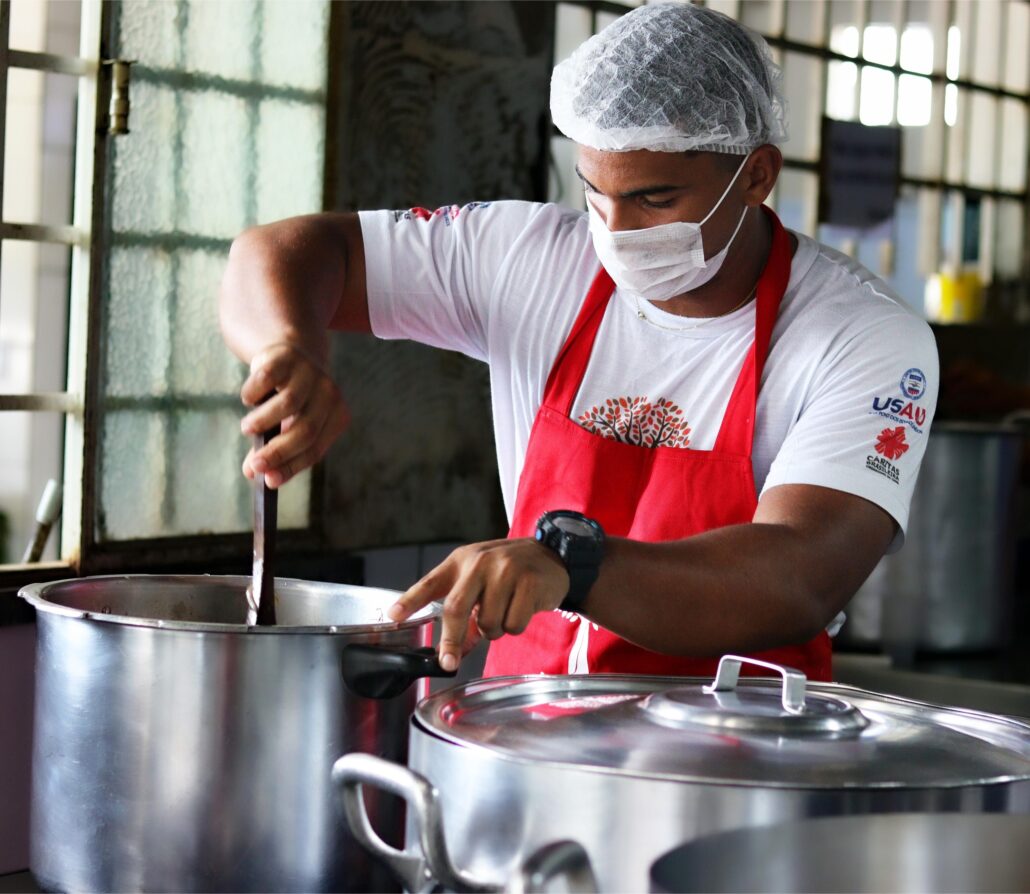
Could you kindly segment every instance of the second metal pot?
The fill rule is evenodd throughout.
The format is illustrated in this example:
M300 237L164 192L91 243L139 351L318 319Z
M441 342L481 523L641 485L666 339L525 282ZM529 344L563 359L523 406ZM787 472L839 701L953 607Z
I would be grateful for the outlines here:
M412 721L410 770L362 755L344 756L334 767L356 836L392 865L409 890L427 890L435 879L456 890L497 890L519 876L527 857L549 843L570 838L584 846L602 891L646 890L651 861L675 846L708 833L817 816L911 811L1030 813L1030 726L991 715L932 706L833 684L808 684L799 672L764 664L782 678L736 680L747 659L726 655L715 680L609 675L496 678L469 683L432 696L420 704ZM408 851L402 854L383 846L362 813L361 787L386 789L409 799Z

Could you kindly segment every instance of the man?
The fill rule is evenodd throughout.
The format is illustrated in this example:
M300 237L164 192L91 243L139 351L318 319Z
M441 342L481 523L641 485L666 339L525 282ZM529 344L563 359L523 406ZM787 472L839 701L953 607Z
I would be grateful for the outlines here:
M464 546L405 593L389 613L398 621L434 599L444 602L440 662L452 669L478 633L492 639L486 674L606 671L684 674L710 673L721 653L742 652L800 667L817 680L830 678L829 626L889 546L899 547L936 396L937 362L932 333L886 287L858 264L782 226L762 204L777 182L786 127L778 73L762 40L711 9L679 4L636 8L587 42L554 71L551 109L557 126L580 145L578 169L590 208L587 216L551 205L509 201L441 210L312 215L249 230L234 242L221 293L221 322L227 343L252 369L241 394L248 405L277 392L242 420L245 434L284 422L284 433L245 460L244 472L276 487L319 459L344 427L343 403L326 369L329 329L360 331L456 349L490 364L499 470L512 528L509 539Z

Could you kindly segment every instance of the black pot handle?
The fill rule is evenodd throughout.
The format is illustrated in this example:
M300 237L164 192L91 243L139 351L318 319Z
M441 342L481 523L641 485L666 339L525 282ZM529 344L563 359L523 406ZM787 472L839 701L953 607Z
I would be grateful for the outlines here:
M454 677L457 671L446 671L440 665L434 648L404 649L365 644L349 644L341 652L341 663L343 679L348 688L359 696L376 699L386 699L398 696L418 679L425 677Z

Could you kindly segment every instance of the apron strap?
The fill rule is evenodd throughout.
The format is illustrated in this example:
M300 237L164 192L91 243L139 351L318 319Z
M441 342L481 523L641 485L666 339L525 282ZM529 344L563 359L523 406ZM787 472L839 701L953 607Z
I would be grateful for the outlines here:
M791 261L790 241L777 215L763 204L762 209L768 216L773 229L771 249L757 286L755 339L747 355L731 396L714 447L715 451L750 457L752 452L757 402L761 379L781 301L789 280Z
M579 313L564 344L556 357L547 380L542 403L567 417L571 416L573 404L583 379L608 302L616 287L609 274L601 266L592 283Z

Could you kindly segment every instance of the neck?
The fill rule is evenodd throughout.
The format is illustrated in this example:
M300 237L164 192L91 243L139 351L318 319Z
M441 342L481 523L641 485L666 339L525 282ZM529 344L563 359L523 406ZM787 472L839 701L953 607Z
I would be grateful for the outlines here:
M749 211L718 274L703 286L661 303L661 310L687 317L712 317L726 314L738 306L755 287L768 258L772 243L772 226L766 214L756 208ZM791 235L792 251L797 243Z

